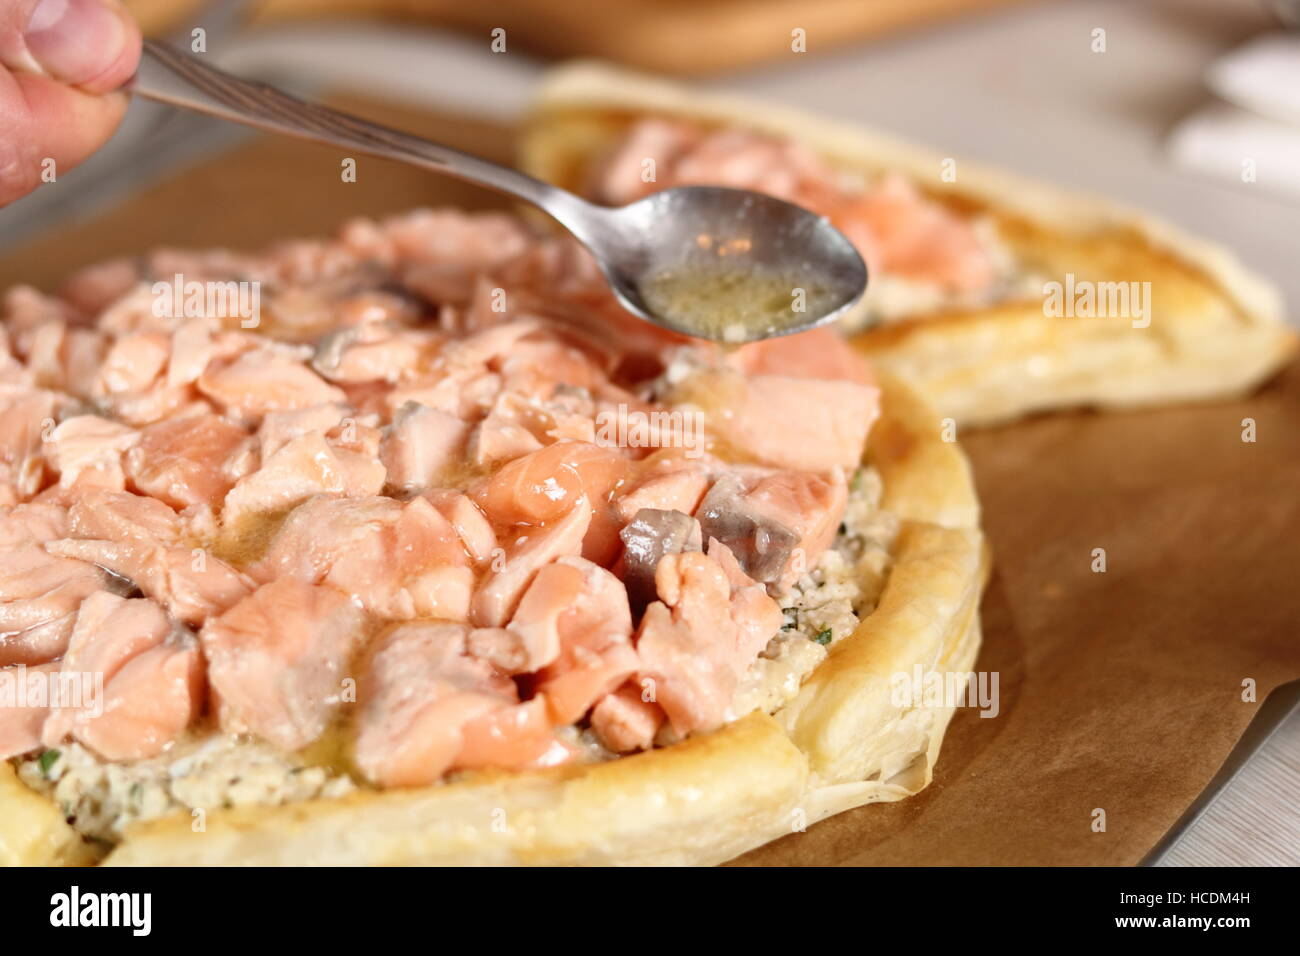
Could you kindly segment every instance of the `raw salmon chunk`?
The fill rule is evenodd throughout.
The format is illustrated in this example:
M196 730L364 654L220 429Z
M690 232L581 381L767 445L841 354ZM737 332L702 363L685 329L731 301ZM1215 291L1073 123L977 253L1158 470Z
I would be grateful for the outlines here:
M398 626L381 639L358 692L360 712L355 747L355 763L370 780L383 786L414 786L432 783L455 766L524 766L541 757L549 747L552 737L542 700L519 705L514 683L489 664L468 654L469 628L459 625L422 622Z
M71 636L76 613L83 599L104 587L107 575L92 563L49 554L41 545L26 544L7 551L0 565L0 665L45 663L62 655Z
M70 735L109 760L136 760L158 755L187 728L203 701L203 674L196 640L190 634L177 631L159 606L145 599L125 599L104 591L83 600L69 647L59 670L66 688L83 687L93 696L53 708L41 732L45 746L56 746Z
M664 724L666 718L662 709L656 702L645 700L641 688L635 684L627 684L615 691L604 696L591 711L591 728L604 746L615 753L627 753L650 748L660 727Z
M198 626L209 617L221 613L248 594L251 582L242 573L201 548L175 547L143 541L132 542L101 539L65 539L49 543L44 547L50 554L98 565L136 586L147 596L161 603L180 620Z
M226 496L222 509L223 522L235 525L253 515L284 510L318 493L356 497L377 495L383 488L386 474L383 464L373 458L332 444L322 432L312 431L289 441L265 460L260 469L241 479Z
M341 401L345 396L342 390L328 383L304 363L273 349L257 349L245 353L226 365L208 368L198 381L199 390L227 411L256 421L270 411L303 408L324 403Z
M655 580L660 600L648 605L639 628L636 647L642 662L642 675L655 681L655 698L678 733L711 730L721 725L739 679L779 628L783 618L780 608L758 585L742 576L737 587L715 555L697 552L666 555L659 563Z
M568 513L547 524L533 528L517 536L501 558L480 581L473 595L470 610L470 622L478 626L502 626L512 616L524 591L538 570L557 558L581 553L585 536L592 519L592 509L585 497L580 497L573 504Z
M388 498L339 499L318 496L292 511L271 543L265 558L249 571L259 580L268 581L287 576L310 583L325 583L353 596L364 609L380 617L406 619L423 616L465 621L476 576L460 536L452 526L428 501L420 497L403 504Z
M706 413L706 427L734 448L743 449L752 459L766 465L813 472L856 468L862 458L867 436L879 412L879 389L845 380L823 380L772 375L759 375L741 378L705 372L695 388L717 396L715 404Z
M546 697L554 723L569 724L583 716L597 700L620 685L637 670L640 662L631 644L632 622L627 593L621 581L607 570L580 557L564 557L538 573L510 625L511 630L535 634L539 631L554 633L558 652L540 669L538 690Z
M202 414L159 422L143 428L138 443L128 451L125 459L126 475L136 489L175 508L204 504L218 506L234 484L252 465L252 447L247 431L215 415Z
M285 578L265 584L223 614L210 620L200 634L217 715L224 731L254 734L288 750L297 750L320 738L343 705L343 679L349 675L351 658L364 636L364 614L342 592Z

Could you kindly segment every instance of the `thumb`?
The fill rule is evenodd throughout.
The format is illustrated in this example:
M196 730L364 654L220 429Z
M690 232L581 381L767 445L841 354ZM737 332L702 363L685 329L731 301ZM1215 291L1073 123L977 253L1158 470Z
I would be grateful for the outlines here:
M115 0L0 0L0 207L41 186L46 165L59 173L80 163L109 138L126 108L126 96L114 91L130 78L138 62L141 41L138 29Z
M130 78L139 60L140 31L116 0L0 0L0 62L14 71L43 75L91 93L103 93L117 89Z

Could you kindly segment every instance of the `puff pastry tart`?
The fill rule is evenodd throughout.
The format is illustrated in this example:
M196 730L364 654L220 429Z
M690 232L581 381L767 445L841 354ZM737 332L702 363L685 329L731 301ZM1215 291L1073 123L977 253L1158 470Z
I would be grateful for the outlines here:
M985 424L1013 419L1035 411L1075 406L1115 408L1228 397L1251 389L1280 367L1295 350L1296 335L1283 324L1280 298L1272 286L1243 267L1228 251L1140 213L954 159L865 130L754 101L710 94L598 65L579 64L554 70L537 99L522 142L521 165L531 173L603 202L619 205L659 188L687 184L728 185L773 193L829 216L861 249L872 273L868 295L846 324L866 330L854 342L880 366L922 389L942 413L964 423Z
M935 675L964 682L980 644L977 608L987 562L968 465L936 413L902 381L873 369L831 329L725 350L635 321L617 306L591 260L570 239L541 237L512 217L426 210L382 223L352 222L336 240L292 243L261 254L161 252L77 274L56 297L19 287L6 294L0 365L0 860L10 863L205 864L503 864L716 863L853 806L905 797L928 784L957 696L929 694Z

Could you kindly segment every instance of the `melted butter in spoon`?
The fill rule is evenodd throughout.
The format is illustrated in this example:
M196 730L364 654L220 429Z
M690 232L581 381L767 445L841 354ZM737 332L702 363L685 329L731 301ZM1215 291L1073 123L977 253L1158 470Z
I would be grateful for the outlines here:
M811 318L826 314L837 306L836 290L811 275L811 270L785 269L720 262L697 262L655 271L637 287L649 310L683 332L717 341L736 343L757 340L806 326Z

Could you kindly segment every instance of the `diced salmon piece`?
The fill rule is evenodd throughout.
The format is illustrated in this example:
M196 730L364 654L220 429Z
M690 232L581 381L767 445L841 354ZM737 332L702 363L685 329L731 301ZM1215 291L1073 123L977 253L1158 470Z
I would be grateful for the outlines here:
M530 528L507 549L499 568L495 565L480 581L472 597L469 620L477 626L499 627L505 624L514 613L525 590L538 570L561 556L580 554L592 517L592 509L585 497L579 497L572 505L568 513L547 524Z
M535 646L554 633L559 652L540 671L538 689L547 699L553 721L559 725L577 721L596 701L619 686L638 670L640 661L631 644L632 622L627 593L621 581L605 569L580 557L565 557L538 572L509 628L530 638L529 644Z
M523 652L517 669L532 672L544 668L543 681L557 681L565 674L588 665L600 667L599 655L619 643L629 647L632 624L626 592L621 581L604 568L578 556L565 556L540 569L526 590L507 628L519 638ZM584 705L573 717L556 717L558 723L569 723L587 709ZM552 701L553 709L566 710L569 702ZM634 655L628 673L635 669Z
M540 695L528 701L499 708L473 717L461 727L462 745L455 762L457 769L500 768L510 770L520 770L539 765L556 740L545 696Z
M264 348L246 352L228 364L209 367L198 380L198 388L227 412L256 421L268 412L304 408L315 405L342 401L345 397L343 391L327 382L305 364L271 349Z
M258 580L267 581L286 575L312 584L328 584L352 595L366 610L381 617L403 619L424 616L458 620L466 619L475 576L459 534L429 502L419 497L404 504L388 498L340 499L321 497L307 501L292 512L277 533L263 560L249 570Z
M449 367L472 368L484 366L496 359L506 357L520 340L538 330L541 326L537 320L526 319L517 321L495 324L464 337L450 341L443 347L440 358Z
M115 677L130 660L161 643L172 632L172 624L159 606L148 599L127 599L106 591L99 591L87 597L78 608L75 625L61 668L61 675L71 681L91 681L97 692L105 692ZM83 699L53 708L42 733L44 744L53 747L72 734L85 743L82 732L92 721L102 720L107 713L106 700L97 701L104 713L96 714L95 700Z
M694 132L689 126L658 118L647 118L634 124L626 136L594 166L588 190L602 201L622 206L645 196L662 186L645 180L645 160L654 160L656 177L661 173L666 176L675 162L695 139Z
M471 464L480 469L489 469L534 453L544 446L542 435L546 426L539 410L520 396L502 391L497 397L488 413L472 430L467 445L467 456Z
M695 512L709 484L708 472L702 468L683 469L650 475L633 484L616 499L616 510L619 518L623 524L630 522L641 509L650 509L658 511L677 511L689 515Z
M383 488L386 473L382 463L355 452L335 447L320 432L310 432L290 441L265 460L259 470L241 479L226 496L222 514L223 522L229 525L237 524L243 517L260 512L281 511L319 494L361 497L378 495Z
M792 530L798 536L797 559L786 566L777 586L788 586L804 570L811 569L835 537L847 503L847 484L842 472L835 470L825 477L801 472L780 472L760 478L746 491L745 501L759 513Z
M638 632L637 650L642 662L642 677L655 681L655 698L667 715L677 734L714 729L722 724L739 679L782 624L783 617L779 606L754 582L736 589L716 557L694 552L664 556L657 569L656 582L660 599L647 607Z
M514 669L521 672L533 672L559 658L561 648L560 620L576 613L583 596L585 578L581 569L557 562L540 568L524 593L508 626L509 630L519 638L521 651Z
M447 489L434 489L424 495L457 532L474 565L480 568L490 560L497 546L496 534L487 518L479 507L465 494Z
M104 357L98 384L101 394L110 395L142 392L148 389L165 369L170 353L170 340L167 335L157 332L138 332L118 337L108 349Z
M293 410L268 412L263 418L258 428L256 436L258 441L261 459L265 461L292 440L313 432L327 433L341 423L349 414L348 406L341 403L327 403Z
M61 665L56 662L33 666L17 666L0 669L0 686L8 686L6 692L0 695L0 760L22 755L41 747L41 733L51 709L49 690L52 678L59 673ZM7 699L12 692L12 699Z
M181 322L171 334L170 349L165 381L166 385L172 388L192 384L198 380L216 355L216 350L208 320L203 318L190 318Z
M722 569L731 589L730 602L731 617L737 628L737 675L742 674L776 634L784 619L780 607L768 594L764 587L746 574L729 548L715 539L710 539L705 553Z
M380 640L359 690L360 713L355 748L355 762L370 781L382 786L417 786L431 784L455 766L520 765L539 758L549 749L551 736L545 725L545 705L540 700L519 706L514 683L487 663L467 653L468 628L459 625L421 622L398 626Z
M652 748L656 733L666 720L663 710L656 702L643 700L643 691L635 684L629 683L606 695L593 708L590 720L592 729L604 747L616 753L627 753Z
M0 666L15 664L41 664L62 655L70 639L77 609L84 598L104 587L107 576L93 564L52 555L40 546L28 543L6 552L5 559L0 565Z
M42 486L46 469L46 460L52 450L45 447L44 440L52 431L56 409L56 396L54 392L22 390L0 399L0 474L12 485L17 500L26 500L39 491Z
M106 686L102 716L86 720L75 733L79 740L106 759L114 761L144 760L162 754L186 729L197 716L203 704L205 690L203 664L198 644L191 635L156 645L126 662Z
M859 245L868 261L885 273L936 283L949 290L960 292L973 292L987 287L995 278L994 263L971 222L940 203L926 197L910 182L897 175L888 175L879 184L861 196L844 203L831 214L832 221Z
M75 610L0 636L0 660L7 664L24 664L31 665L58 659L67 647L75 622Z
M439 371L438 377L428 380L421 379L386 391L383 400L386 411L391 415L410 402L444 411L466 421L478 420L485 416L493 406L501 390L501 377L496 373L473 368L467 369L453 368Z
M386 468L388 485L400 493L424 491L437 486L439 482L464 470L464 451L471 427L468 423L445 411L409 402L399 409L391 425L386 428L379 449L380 458Z
M728 547L750 577L784 590L806 571L812 568L833 539L847 504L847 487L842 471L835 469L824 476L805 472L777 471L765 474L724 475L715 482L701 504L697 514L705 539L716 539Z
M173 510L158 500L122 491L110 491L95 489L79 495L68 511L68 537L154 544L178 544L182 533L181 521Z
M763 464L789 469L819 472L837 468L853 469L860 463L869 431L879 413L879 389L846 381L763 375L744 379L736 377L716 387L720 405L707 415L706 424L714 433ZM701 373L695 387L709 390L715 387L708 381L715 373Z
M342 384L353 384L369 382L395 382L413 377L417 370L426 364L444 337L428 329L394 329L380 322L370 321L339 329L325 337L317 348L312 367L329 381Z
M59 482L62 487L69 487L76 483L122 490L126 482L122 466L122 454L139 440L140 434L137 430L102 417L91 415L80 415L65 419L52 432L53 464L59 475Z
M491 519L500 524L538 524L553 520L569 512L583 493L583 478L571 461L566 460L566 454L573 450L557 444L514 460L498 470L491 480L474 492L477 502Z
M580 442L557 442L504 466L476 495L478 502L493 520L502 524L537 524L547 522L568 511L578 496L586 497L592 510L592 518L583 543L583 556L603 565L612 561L619 548L618 531L621 526L612 504L613 495L628 478L631 462L613 449Z
M223 612L248 594L252 584L246 576L203 549L169 546L143 541L131 542L97 539L66 539L45 544L45 549L49 554L94 564L132 582L148 597L160 602L174 615L185 623L199 625L209 617Z
M825 166L802 144L738 129L721 129L707 134L678 158L674 174L677 181L684 184L716 184L759 191L791 201L801 198L805 182L832 176Z
M212 412L212 407L196 395L192 387L188 385L170 387L160 380L145 391L115 394L104 402L106 411L122 422L138 428L157 422L169 417L181 417Z
M575 346L551 336L544 338L535 337L516 343L500 361L499 366L506 392L537 400L549 398L558 386L581 389L594 389L606 382L605 375L586 353Z
M203 414L166 420L147 426L141 431L139 442L127 452L125 460L126 475L138 490L178 509L199 504L219 505L238 479L251 470L255 461L255 453L248 432L216 415Z
M22 545L41 544L47 541L68 536L68 509L56 504L40 502L0 507L0 549L8 551Z
M727 363L748 375L767 375L849 381L864 385L875 385L874 375L865 358L851 347L843 335L830 327L821 327L797 334L761 340L741 345L727 355Z
M364 613L341 592L285 578L266 584L205 625L200 636L221 728L229 732L255 734L286 750L297 750L318 739L334 719L342 705L342 682L364 635Z

